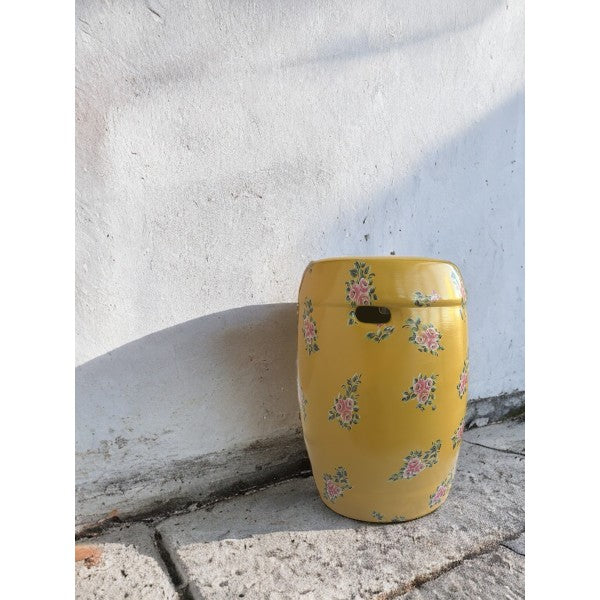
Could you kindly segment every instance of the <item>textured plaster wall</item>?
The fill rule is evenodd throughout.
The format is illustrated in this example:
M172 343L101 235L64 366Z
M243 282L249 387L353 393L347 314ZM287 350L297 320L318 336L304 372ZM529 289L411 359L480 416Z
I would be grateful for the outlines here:
M416 255L448 258L461 267L469 293L471 352L471 398L488 397L523 389L523 11L522 1L469 0L341 1L120 1L77 1L77 463L79 514L82 521L116 508L126 511L167 494L152 483L151 472L255 442L293 435L299 424L294 382L296 290L304 267L309 260L335 255ZM126 499L131 481L142 482L132 498Z

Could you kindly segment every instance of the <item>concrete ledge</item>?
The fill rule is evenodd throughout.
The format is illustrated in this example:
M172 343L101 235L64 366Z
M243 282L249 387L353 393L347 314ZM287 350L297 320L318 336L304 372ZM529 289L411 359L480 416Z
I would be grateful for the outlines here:
M90 486L78 486L77 491L77 517L76 530L80 535L104 526L107 521L115 521L145 518L175 512L196 504L204 504L245 491L273 483L296 475L310 468L301 432L297 430L287 435L222 452L203 456L193 460L179 461L169 466L122 480L97 482Z
M498 422L521 415L525 412L525 391L516 391L509 394L503 394L495 397L474 399L469 401L467 409L466 420L467 426L476 426L480 427L492 423Z
M110 519L123 520L163 515L186 509L191 505L203 505L242 492L258 488L306 472L310 467L300 427L286 434L228 450L174 463L123 479L100 481L78 486L76 490L77 506L76 532L83 534L102 526ZM478 399L469 402L466 421L468 427L481 426L524 412L524 391L492 398Z
M472 430L467 436L477 441L464 439L453 488L447 501L438 511L415 521L389 525L367 524L344 518L329 510L319 499L312 477L296 478L171 517L117 526L80 542L102 550L100 563L76 566L78 600L112 600L116 598L176 598L190 600L232 598L284 600L367 598L371 600L464 598L476 600L515 599L524 597L524 457L519 450L524 449L522 421L513 421Z

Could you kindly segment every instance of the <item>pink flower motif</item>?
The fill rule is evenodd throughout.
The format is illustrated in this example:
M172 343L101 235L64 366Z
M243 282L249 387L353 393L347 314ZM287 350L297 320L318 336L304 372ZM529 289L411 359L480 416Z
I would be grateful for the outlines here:
M430 297L430 301L433 302L434 302L440 299L440 295L434 290L431 294Z
M329 499L333 500L337 498L341 493L341 487L330 479L326 481L326 493Z
M355 373L352 377L348 378L345 384L342 385L342 391L337 394L333 401L333 405L329 411L328 416L328 420L337 420L340 426L348 430L359 422L359 416L358 387L361 382L361 374Z
M430 394L427 392L421 394L417 395L417 404L420 405L426 404L429 399Z
M466 389L468 382L468 373L465 371L463 371L460 376L459 381L459 391L461 397L464 393Z
M429 506L433 507L436 505L441 503L449 493L451 484L454 477L455 466L448 475L438 486L435 491L430 497L429 502Z
M440 342L442 335L432 324L422 326L420 318L408 318L403 327L409 327L413 334L409 338L409 342L413 343L418 346L419 352L429 352L437 356L438 350L445 350ZM417 305L424 306L424 304L419 304L420 299L416 298Z
M432 467L438 462L440 447L441 449L441 440L436 440L428 450L420 450L416 449L411 451L404 459L404 463L398 472L392 474L389 478L390 481L397 481L400 479L410 479L421 473L424 469Z
M337 396L335 403L335 409L338 413L342 422L347 423L351 421L352 419L354 407L354 399L350 397Z
M304 331L304 336L307 341L310 342L315 338L315 325L313 321L308 317L304 319L303 327Z
M349 294L351 301L358 305L367 305L370 303L369 296L369 286L367 281L363 277L359 282L354 284L350 287Z
M421 459L417 457L412 457L408 462L404 470L404 478L408 479L416 475L426 468L425 463Z
M360 291L360 286L357 284L352 284L349 289L348 294L349 297L352 302L356 302L357 297L360 296L361 290Z
M433 374L429 376L419 373L413 380L411 387L402 394L402 402L407 402L416 398L417 402L417 409L424 411L426 406L431 406L432 410L436 410L434 404L436 388L435 389L437 375Z
M447 491L447 487L444 485L440 485L436 491L436 492L432 500L434 504L438 502L443 498Z
M427 346L430 350L437 349L439 346L438 339L439 341L439 333L436 329L432 327L428 327L422 334L423 340L423 345Z
M413 391L418 397L423 395L427 398L433 385L433 380L430 378L418 378L413 385Z
M451 438L452 443L452 447L455 448L462 442L465 426L464 417L459 424L459 425L454 433Z

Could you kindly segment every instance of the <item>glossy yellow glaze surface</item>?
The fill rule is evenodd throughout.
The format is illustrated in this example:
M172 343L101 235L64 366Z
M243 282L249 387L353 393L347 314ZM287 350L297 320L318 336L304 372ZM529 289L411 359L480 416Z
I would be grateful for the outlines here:
M346 257L312 262L306 268L299 291L298 328L298 379L300 410L305 440L319 494L327 506L343 515L364 521L389 522L413 519L433 511L444 502L450 489L462 438L467 399L468 355L466 296L460 273L454 264L436 259L391 257ZM375 324L358 321L356 311L359 306L387 307L391 313L389 323Z

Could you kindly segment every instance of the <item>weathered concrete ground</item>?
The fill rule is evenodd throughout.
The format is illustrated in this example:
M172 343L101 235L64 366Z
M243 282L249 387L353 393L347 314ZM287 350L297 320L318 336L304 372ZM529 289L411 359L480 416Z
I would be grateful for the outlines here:
M453 489L446 503L436 512L418 520L400 524L382 525L359 523L340 516L327 509L319 499L311 477L294 479L204 508L151 523L125 524L80 543L98 546L102 553L97 566L76 565L77 599L161 598L202 599L386 599L487 599L524 598L524 421L512 421L466 431Z

